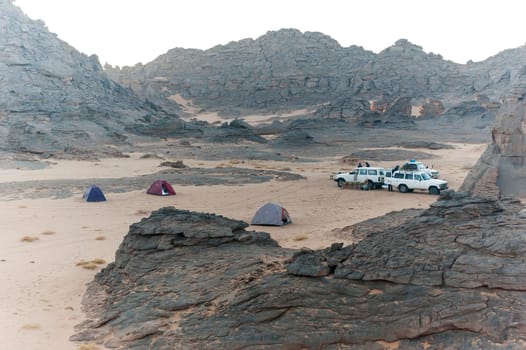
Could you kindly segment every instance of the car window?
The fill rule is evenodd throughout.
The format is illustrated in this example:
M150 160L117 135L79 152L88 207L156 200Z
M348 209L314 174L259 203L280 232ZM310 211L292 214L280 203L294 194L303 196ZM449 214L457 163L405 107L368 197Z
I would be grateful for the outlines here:
M380 169L379 172L380 175L384 175L384 170Z
M432 178L426 173L422 173L421 175L424 180L428 180Z
M362 169L364 168L360 169L359 170L359 175L366 175L367 173L367 169Z
M395 173L394 175L394 179L395 178L403 179L404 178L404 174L402 173Z
M392 172L388 171L385 173L385 177L391 177L391 173Z
M420 181L421 180L421 176L417 174L414 176L414 179Z
M375 169L368 169L368 175L377 175L377 170Z
M412 180L413 178L413 174L411 173L407 173L409 174L405 174L405 179L407 179Z

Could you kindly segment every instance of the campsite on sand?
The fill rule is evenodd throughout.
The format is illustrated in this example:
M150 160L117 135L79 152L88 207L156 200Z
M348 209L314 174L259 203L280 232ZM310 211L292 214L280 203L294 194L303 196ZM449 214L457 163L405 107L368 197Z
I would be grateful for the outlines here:
M3 349L72 349L69 338L74 332L74 326L83 321L81 302L86 286L100 269L113 260L115 252L131 224L149 216L151 211L167 206L196 211L214 213L249 223L258 208L268 202L279 202L290 214L292 224L284 226L252 226L247 229L268 232L282 247L319 249L329 246L334 242L353 243L353 235L346 227L361 221L406 208L427 208L437 197L424 193L401 193L384 190L366 191L338 188L329 176L336 171L350 169L351 165L341 162L344 155L314 159L310 162L247 160L228 160L214 161L188 158L182 159L163 154L158 157L146 157L141 153L130 153L128 158L106 158L95 161L50 159L40 165L4 162L0 172L2 226L0 230L0 269L5 287L0 292L0 334ZM432 162L452 189L458 188L468 172L486 148L485 144L453 144L452 149L424 150L433 155ZM248 181L238 184L219 183L195 185L191 183L191 169L229 169L231 177L236 177L235 168L251 169L256 176L258 171L280 171L301 175L301 179L284 181L278 178L258 183ZM146 195L148 188L164 168L159 166L161 162L183 160L189 176L181 168L178 176L164 178L172 185L177 195L165 196ZM82 200L83 191L91 184L99 184L107 201L89 203ZM401 162L370 162L388 168Z

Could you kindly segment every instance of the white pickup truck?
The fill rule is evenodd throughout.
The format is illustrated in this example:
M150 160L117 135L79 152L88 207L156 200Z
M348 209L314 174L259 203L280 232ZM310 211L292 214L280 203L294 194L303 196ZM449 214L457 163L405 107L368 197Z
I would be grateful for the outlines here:
M399 192L404 193L409 192L413 192L413 190L424 190L429 192L429 194L438 195L440 191L448 188L448 185L447 181L433 178L425 171L404 171L402 170L393 172L388 170L385 176L384 182L387 186L389 191L393 191L393 189L397 188Z
M339 172L331 177L337 183L338 187L343 187L345 183L354 184L367 184L368 189L382 188L384 181L385 169L376 167L360 167L348 172Z

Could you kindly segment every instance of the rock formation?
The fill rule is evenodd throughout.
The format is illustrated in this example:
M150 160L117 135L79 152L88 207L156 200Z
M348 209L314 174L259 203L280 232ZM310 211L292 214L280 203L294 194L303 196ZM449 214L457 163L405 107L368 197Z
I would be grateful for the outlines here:
M245 231L248 224L214 215L163 208L131 227L116 255L116 260L96 276L87 293L85 303L90 319L82 324L72 340L101 342L108 347L122 349L357 349L386 349L396 344L400 349L420 349L430 345L444 348L475 349L522 349L526 344L526 303L525 224L520 212L522 206L519 201L474 198L466 194L446 192L430 209L397 227L371 234L355 245L344 247L340 243L319 251L303 250L295 252L281 248L265 233Z
M268 141L258 134L254 128L243 120L236 119L232 121L223 123L219 128L208 129L203 136L210 142L217 142L234 144L244 140L260 143L265 143Z
M122 68L106 66L106 70L111 77L125 86L130 87L140 95L168 108L175 103L174 96L179 95L206 109L215 109L235 115L254 110L270 113L287 108L300 108L323 105L316 115L323 117L358 118L374 110L384 125L387 118L401 120L413 117L437 117L443 115L455 115L457 120L467 112L474 113L474 109L463 103L477 101L477 115L485 125L490 125L494 118L483 118L490 115L494 117L494 110L500 105L502 97L508 94L521 65L526 63L526 48L522 47L504 52L485 61L463 65L444 60L440 55L424 52L422 48L404 39L376 54L355 46L344 48L331 38L320 33L301 32L293 28L270 32L254 40L248 39L217 46L206 51L174 48L148 64Z
M167 125L167 120L177 119L176 115L169 115L154 105L141 99L130 89L116 83L109 78L100 65L97 57L82 54L49 32L42 21L34 21L25 16L19 8L13 5L11 0L0 0L0 86L0 151L5 152L23 152L60 155L66 153L82 156L94 151L112 154L115 150L104 145L111 144L116 145L126 142L131 130L138 127L147 127L150 122L161 120Z
M212 308L222 308L230 303L235 296L237 288L283 269L285 251L266 233L248 232L244 230L249 224L210 214L203 214L168 208L163 208L130 227L130 231L118 250L115 263L110 265L100 273L88 292L90 304L98 300L100 306L89 311L96 319L86 322L82 327L88 330L74 337L81 340L90 339L97 341L106 335L110 329L115 330L115 336L104 345L112 347L131 348L149 344L156 348L192 348L183 346L178 347L172 337L175 333L171 330L177 327L177 313L205 304ZM160 338L156 336L166 332L167 337Z
M518 76L513 90L505 100L503 107L499 111L498 116L492 131L492 142L468 176L461 189L469 191L475 195L480 196L526 196L526 103L524 99L526 95L526 65Z
M86 157L93 153L118 155L120 151L113 146L124 144L136 135L159 137L191 137L210 142L266 142L261 136L271 128L280 135L294 128L293 121L252 129L238 123L218 127L197 121L185 122L177 116L183 115L176 101L180 96L191 102L197 110L219 110L230 116L243 116L255 111L266 113L309 107L315 109L300 118L311 117L315 121L304 125L302 135L308 135L304 146L323 144L324 136L320 134L320 125L329 133L364 128L415 128L415 120L432 120L430 125L424 125L420 130L463 130L464 134L476 132L484 135L494 119L496 110L518 74L520 65L526 63L526 51L524 47L506 51L483 62L462 65L443 60L440 55L424 52L422 48L403 39L377 54L355 46L344 48L331 38L323 34L287 29L272 31L257 39L248 39L217 46L206 51L175 48L148 64L122 68L107 66L103 70L96 57L83 55L48 31L43 22L30 20L9 0L0 0L0 52L0 149L6 152L24 152L28 154ZM298 142L298 132L282 137ZM341 139L350 139L347 133ZM344 121L335 125L334 120Z

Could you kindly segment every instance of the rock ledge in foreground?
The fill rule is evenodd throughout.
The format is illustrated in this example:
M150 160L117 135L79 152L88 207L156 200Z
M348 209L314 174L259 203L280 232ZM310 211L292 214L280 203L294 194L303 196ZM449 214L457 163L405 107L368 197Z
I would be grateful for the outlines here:
M526 317L525 267L526 232L524 219L520 215L523 208L518 201L473 198L461 193L447 192L428 210L397 228L368 235L358 244L346 247L337 243L324 250L295 252L282 248L265 233L245 231L246 223L215 215L163 208L132 226L116 254L116 261L99 273L89 287L84 304L90 319L79 326L73 340L98 342L109 348L128 349L385 349L395 344L401 349L421 349L430 344L461 349L522 349L526 344Z

